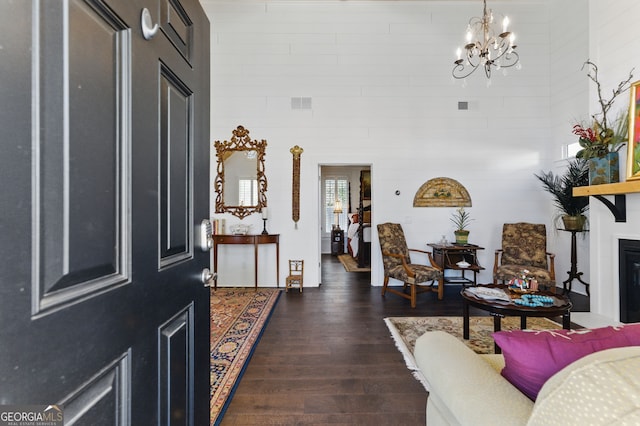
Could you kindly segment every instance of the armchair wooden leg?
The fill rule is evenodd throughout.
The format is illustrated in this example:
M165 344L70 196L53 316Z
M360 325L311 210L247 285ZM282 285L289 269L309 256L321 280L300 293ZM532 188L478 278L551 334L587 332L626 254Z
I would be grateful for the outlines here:
M443 300L444 294L444 278L440 278L438 281L438 300Z
M389 276L385 275L383 285L381 292L381 295L384 296L385 296L385 292L386 293L389 280Z
M412 284L410 285L411 293L411 308L415 308L416 306L417 291L416 289L417 285L416 284Z

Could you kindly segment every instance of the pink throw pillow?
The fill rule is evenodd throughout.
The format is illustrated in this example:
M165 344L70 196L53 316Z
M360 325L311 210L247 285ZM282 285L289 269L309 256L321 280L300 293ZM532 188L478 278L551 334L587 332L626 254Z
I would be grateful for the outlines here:
M618 347L640 345L640 323L631 325L613 326L594 329L562 330L524 330L502 331L493 333L494 340L502 350L506 365L500 374L531 399L535 400L539 391L547 380L557 372L578 359L591 353L607 349Z

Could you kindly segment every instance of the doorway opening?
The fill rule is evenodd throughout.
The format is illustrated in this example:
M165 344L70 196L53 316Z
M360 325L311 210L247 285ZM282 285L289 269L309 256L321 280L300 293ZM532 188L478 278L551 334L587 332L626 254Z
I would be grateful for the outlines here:
M362 268L370 268L371 260L371 218L372 214L371 185L371 164L339 165L325 164L320 166L319 199L320 244L319 251L320 258L324 255L341 256L350 263ZM319 273L321 284L323 281L321 267Z

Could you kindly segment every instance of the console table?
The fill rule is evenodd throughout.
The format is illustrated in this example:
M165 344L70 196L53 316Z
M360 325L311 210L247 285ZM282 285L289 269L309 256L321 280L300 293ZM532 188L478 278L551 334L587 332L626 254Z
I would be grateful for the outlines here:
M254 284L256 291L258 286L258 247L262 244L276 244L276 275L277 287L279 287L279 234L257 234L255 235L213 235L214 269L214 274L216 278L214 281L214 289L217 289L217 277L218 251L218 245L225 244L231 244L254 245Z
M443 269L456 270L461 271L461 276L451 277L444 277L444 283L470 284L477 285L477 273L485 268L481 267L477 258L477 251L485 248L472 244L466 244L462 245L452 244L429 243L428 246L432 247L434 262ZM465 276L465 270L469 270L473 272L473 281ZM465 260L470 266L464 267L457 266L457 263Z

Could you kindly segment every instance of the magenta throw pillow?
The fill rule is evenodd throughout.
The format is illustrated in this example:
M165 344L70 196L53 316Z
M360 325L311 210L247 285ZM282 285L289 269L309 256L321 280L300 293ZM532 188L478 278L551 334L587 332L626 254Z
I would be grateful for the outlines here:
M522 330L502 331L493 333L494 340L502 350L506 365L500 374L531 399L535 400L540 390L546 381L557 372L576 360L594 352L617 347L640 345L640 324L614 326L592 329L564 330Z

